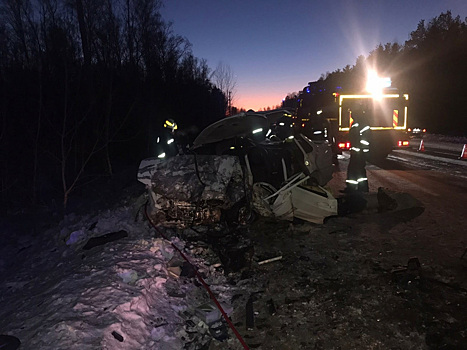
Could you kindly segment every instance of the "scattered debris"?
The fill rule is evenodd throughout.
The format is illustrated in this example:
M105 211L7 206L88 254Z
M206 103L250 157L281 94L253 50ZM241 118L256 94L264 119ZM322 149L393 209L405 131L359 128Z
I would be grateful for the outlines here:
M195 311L196 316L197 316L208 326L222 319L222 315L220 309L212 302L210 301L198 306ZM233 312L233 308L221 303L221 307L228 316Z
M123 336L117 332L116 331L112 331L111 335L120 342L123 342L124 340Z
M175 279L170 280L170 279L166 281L165 286L166 291L167 295L173 298L182 298L182 299L186 297L186 293L185 291L178 282L178 280L173 280Z
M117 232L108 233L101 236L95 237L90 238L87 242L83 247L82 249L84 250L88 250L101 245L127 237L128 237L128 233L123 230L121 230Z
M185 261L182 265L181 270L180 276L184 277L191 278L195 277L196 275L195 267L190 263Z
M172 276L172 277L179 278L182 273L182 271L183 261L176 255L174 255L167 264L167 270L168 274Z
M272 258L260 261L259 263L258 261L258 265L261 265L273 262L278 261L282 259L282 256L278 256L273 258Z
M181 270L180 266L171 266L167 268L167 270L169 274L170 275L177 278L180 277L181 273L182 270Z
M119 273L118 274L118 275L122 280L125 283L130 284L134 284L138 279L138 274L136 271L129 269L131 270L125 270Z
M209 326L209 331L212 336L217 340L222 342L229 338L228 328L226 326L224 322L220 321L218 321Z
M406 266L396 268L391 271L393 282L401 284L405 287L412 284L416 281L419 282L422 276L421 265L417 257L411 257L408 261Z
M254 253L254 246L252 241L240 232L236 232L216 240L211 240L211 244L218 255L226 272L237 272L251 265L252 260Z
M275 315L276 311L275 303L274 302L272 298L267 301L268 311L270 315Z

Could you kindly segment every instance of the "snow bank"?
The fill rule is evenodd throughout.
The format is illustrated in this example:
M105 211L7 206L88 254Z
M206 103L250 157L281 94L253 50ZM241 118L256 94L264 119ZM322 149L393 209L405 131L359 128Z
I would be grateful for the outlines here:
M17 253L19 259L15 269L3 269L3 282L0 286L2 306L0 313L0 328L4 334L14 335L20 339L24 349L180 349L193 349L212 340L207 327L195 314L197 306L209 301L209 296L192 277L174 277L168 274L167 264L177 253L170 243L156 236L146 221L137 215L139 207L135 206L125 206L95 214L82 216L70 214L57 226L31 242L26 254ZM204 260L193 257L187 248L186 253L198 267L215 290L216 285L225 286L226 278ZM127 231L128 237L86 250L81 250L88 239L121 230ZM233 286L219 297L220 302L228 305L234 291ZM185 249L185 243L174 236L171 241L181 249Z

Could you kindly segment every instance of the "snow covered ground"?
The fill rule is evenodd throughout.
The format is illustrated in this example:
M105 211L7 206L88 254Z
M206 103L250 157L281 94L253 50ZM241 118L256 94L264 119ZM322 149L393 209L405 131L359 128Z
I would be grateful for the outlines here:
M177 265L181 258L169 242L155 236L155 232L142 217L141 210L145 195L141 195L134 203L123 203L115 208L92 214L80 216L72 214L67 216L59 224L39 236L21 235L9 237L9 243L1 246L0 271L1 275L0 294L0 333L16 336L23 342L20 349L198 349L212 341L212 331L203 320L203 315L197 316L199 306L206 303L211 304L209 295L193 276L180 276L169 272L171 266ZM222 272L217 256L206 247L189 245L174 236L171 241L186 253L199 270L226 310L231 310L229 303L237 288L232 286L226 287L226 278ZM83 251L83 246L91 238L118 231L126 232L129 236ZM9 232L1 232L6 237Z

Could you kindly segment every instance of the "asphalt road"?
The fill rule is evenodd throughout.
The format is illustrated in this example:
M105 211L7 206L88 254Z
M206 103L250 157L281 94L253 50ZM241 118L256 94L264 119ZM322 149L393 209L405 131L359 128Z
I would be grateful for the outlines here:
M413 230L412 242L410 246L401 243L400 249L408 249L407 254L412 254L421 258L426 265L434 264L445 267L447 276L455 272L457 282L467 289L467 277L465 273L465 263L459 259L467 248L467 161L437 156L413 150L396 150L383 161L367 164L367 173L369 181L370 193L376 193L379 187L387 188L393 191L408 193L422 204L425 209L421 215L415 218L409 223ZM340 192L345 186L346 171L349 158L348 154L344 154L336 168L333 179L330 183L333 193L337 197L341 196ZM401 235L400 241L409 239ZM467 261L467 252L462 260Z

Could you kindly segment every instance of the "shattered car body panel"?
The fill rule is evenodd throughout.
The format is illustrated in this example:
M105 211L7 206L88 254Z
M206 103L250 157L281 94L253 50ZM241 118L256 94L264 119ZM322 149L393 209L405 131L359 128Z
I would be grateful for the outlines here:
M337 201L329 191L319 186L316 188L304 185L295 187L291 191L291 196L293 208L293 213L294 217L310 222L318 224L323 224L325 217L334 216L338 214Z
M303 162L307 169L307 173L318 185L323 186L331 180L333 171L332 154L332 150L330 144L326 141L321 142L313 141L303 134L299 134L298 137L294 138L294 142L301 151L303 155Z
M295 218L318 224L322 224L325 218L330 216L337 215L337 201L330 192L320 186L308 186L304 183L310 178L301 173L292 177L283 187L276 191L271 185L262 183L255 184L253 188L253 205L258 212L265 216L274 216L279 219L291 221Z
M242 201L246 195L243 172L237 156L184 155L166 159L151 158L142 161L138 173L138 180L146 185L149 192L151 204L151 216L156 222L166 226L172 226L185 227L191 225L207 225L219 222L226 211L235 210L234 206Z

